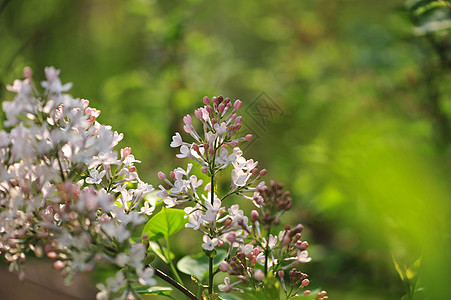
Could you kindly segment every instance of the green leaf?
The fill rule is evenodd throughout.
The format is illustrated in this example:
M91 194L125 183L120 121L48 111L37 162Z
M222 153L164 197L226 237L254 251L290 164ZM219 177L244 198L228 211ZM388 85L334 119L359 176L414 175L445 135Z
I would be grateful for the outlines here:
M292 298L289 299L296 299L305 300L314 299L316 298L316 294L312 295L304 296L296 296Z
M142 294L149 295L149 294L160 295L169 296L170 293L173 289L170 287L154 286L149 288L147 287L143 287L135 288L135 290L138 294Z
M225 300L243 300L245 299L237 295L230 293L220 293L219 296L220 299Z
M404 271L398 263L395 258L392 252L392 259L395 266L395 268L402 281L405 281L405 273Z
M177 264L177 268L182 272L186 274L192 275L201 281L205 278L208 272L209 264L209 258L202 253L202 254L186 256L179 260ZM223 261L226 256L226 251L222 250L218 250L216 255L214 258L214 268L218 267L221 262Z
M418 8L415 12L415 15L420 16L425 15L423 14L428 14L437 9L446 8L447 8L447 4L441 1L435 1L428 4Z
M188 221L184 218L185 214L184 210L161 207L163 208L147 222L142 232L142 235L148 235L149 240L156 240L162 238L168 239L172 235L182 229L187 222Z
M168 264L168 260L167 260L165 255L162 251L162 250L158 244L154 242L150 242L149 245L149 246L152 250L164 263ZM172 252L168 254L170 255L170 257L171 261L175 256ZM167 252L166 250L165 252Z
M411 3L407 5L408 9L412 11L414 11L431 3L437 1L435 0L417 0L415 1L411 1Z

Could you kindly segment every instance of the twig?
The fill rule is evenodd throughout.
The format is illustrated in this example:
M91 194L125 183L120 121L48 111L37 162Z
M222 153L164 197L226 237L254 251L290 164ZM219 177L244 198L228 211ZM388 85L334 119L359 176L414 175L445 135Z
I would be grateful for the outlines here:
M184 294L191 299L195 300L199 300L193 293L179 283L169 276L160 270L154 267L149 265L148 267L150 267L154 269L155 273L155 275L167 282L180 291Z

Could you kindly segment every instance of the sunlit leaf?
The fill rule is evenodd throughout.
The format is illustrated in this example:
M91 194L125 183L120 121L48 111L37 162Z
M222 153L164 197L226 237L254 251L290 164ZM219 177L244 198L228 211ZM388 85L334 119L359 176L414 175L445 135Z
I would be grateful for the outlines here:
M149 288L147 287L140 287L133 289L139 294L151 295L149 294L159 295L168 296L173 289L170 287L154 286Z
M209 263L209 258L203 254L196 255L186 256L181 259L177 264L177 268L183 273L192 275L199 280L203 280L208 273ZM217 254L214 258L214 268L218 267L221 262L223 261L226 256L226 251L222 250L217 250Z
M150 242L149 245L149 246L152 250L163 262L168 263L166 257L162 251L162 250L158 244L154 242ZM169 253L171 259L173 259L175 257L173 253Z
M163 237L167 239L172 235L182 229L187 221L184 217L186 213L182 210L162 207L162 209L153 217L149 220L143 230L142 235L148 235L149 240L155 240Z
M395 266L395 268L402 281L406 280L405 279L405 273L404 271L398 263L395 258L393 254L392 255L392 259Z

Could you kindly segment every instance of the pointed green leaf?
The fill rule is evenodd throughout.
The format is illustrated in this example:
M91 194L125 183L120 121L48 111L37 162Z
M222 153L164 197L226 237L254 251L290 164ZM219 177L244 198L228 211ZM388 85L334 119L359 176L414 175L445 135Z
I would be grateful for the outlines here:
M243 300L245 299L237 295L230 293L220 293L219 296L220 299L223 300Z
M151 294L158 295L163 295L168 296L173 289L170 287L154 286L152 287L143 287L135 288L135 291L139 294L143 294L147 295Z
M402 281L406 280L405 279L405 273L404 271L398 263L395 258L393 254L392 255L392 259L395 266L395 268L399 275Z
M162 209L147 222L143 230L142 235L148 235L149 240L156 240L160 238L168 239L172 235L182 229L185 225L187 221L184 217L186 213L182 210L162 207Z
M194 255L183 257L177 264L177 268L182 272L186 274L192 275L201 281L204 279L208 272L209 264L209 258L203 254L192 256ZM222 250L218 250L216 255L214 258L214 268L218 267L221 262L223 261L226 256L226 251Z
M165 255L160 247L157 243L153 242L151 242L150 241L149 246L152 250L164 263L168 264L168 261ZM171 252L172 253L169 253L171 261L173 258L174 260L175 255ZM164 251L167 253L167 250L163 250Z

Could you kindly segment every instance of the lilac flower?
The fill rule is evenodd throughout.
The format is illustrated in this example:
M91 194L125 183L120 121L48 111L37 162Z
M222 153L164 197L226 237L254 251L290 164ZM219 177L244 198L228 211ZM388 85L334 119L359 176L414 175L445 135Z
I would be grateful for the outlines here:
M172 141L170 145L170 146L174 148L175 147L179 147L184 144L183 143L181 136L177 131L173 137L172 136Z
M230 277L228 276L227 275L224 279L224 284L219 284L218 287L219 290L227 293L231 291L232 290L232 286L230 281Z
M151 215L155 209L155 206L150 206L149 202L148 201L144 201L144 204L140 211L142 214Z
M90 177L86 178L86 183L91 184L100 184L100 181L101 183L103 177L105 176L106 172L105 170L104 170L100 172L99 173L96 169L92 169L90 172Z
M205 250L210 251L214 250L214 247L218 245L218 238L213 238L213 239L208 236L209 235L204 235L203 238L204 243L202 244L202 248Z
M45 73L47 80L48 81L43 81L41 84L44 88L54 93L60 93L65 92L71 89L73 83L69 83L62 85L61 81L59 77L60 70L58 70L53 67L46 67L45 69Z

